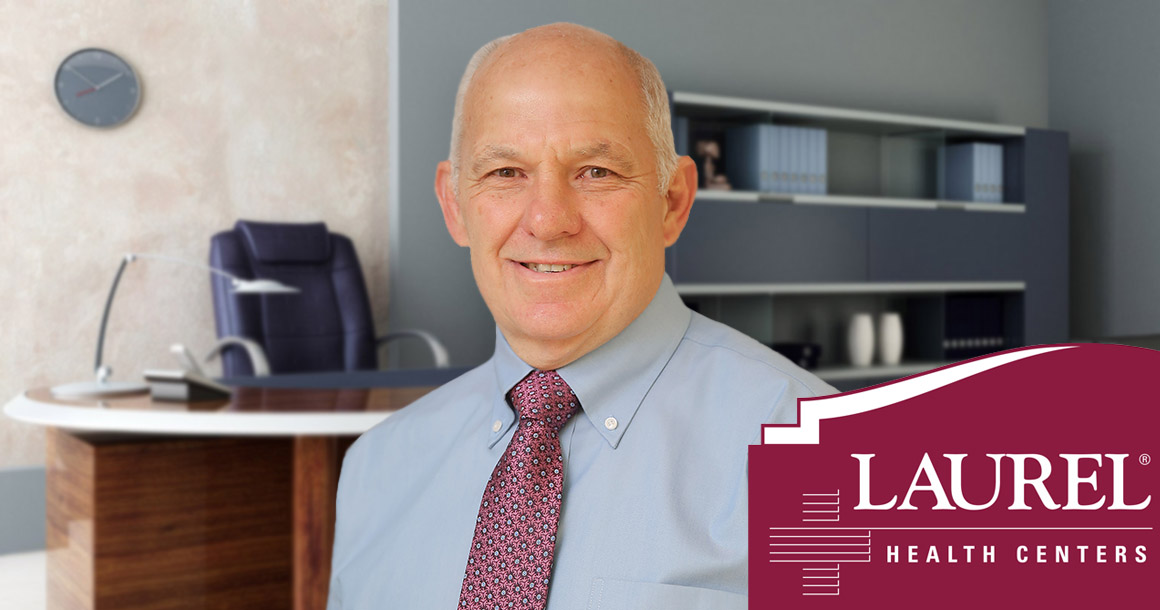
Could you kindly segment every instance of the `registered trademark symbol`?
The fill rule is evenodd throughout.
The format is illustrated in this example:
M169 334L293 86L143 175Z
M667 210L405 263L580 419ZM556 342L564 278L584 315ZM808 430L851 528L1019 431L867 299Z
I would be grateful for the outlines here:
M1149 454L1141 454L1139 458L1140 464L1145 466L1150 465L1151 459Z

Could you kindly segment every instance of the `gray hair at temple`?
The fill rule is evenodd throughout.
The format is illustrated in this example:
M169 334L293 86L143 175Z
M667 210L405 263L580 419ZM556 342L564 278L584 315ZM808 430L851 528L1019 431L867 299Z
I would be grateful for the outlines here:
M616 49L636 75L645 104L646 118L646 130L655 152L659 190L662 195L667 192L669 183L676 169L678 158L675 151L671 122L668 94L658 70L651 61L621 42L611 39ZM458 194L459 157L463 128L464 99L476 73L494 51L516 35L512 34L495 39L482 46L470 59L458 87L455 103L449 156L453 188ZM602 36L607 36L594 30L589 30Z

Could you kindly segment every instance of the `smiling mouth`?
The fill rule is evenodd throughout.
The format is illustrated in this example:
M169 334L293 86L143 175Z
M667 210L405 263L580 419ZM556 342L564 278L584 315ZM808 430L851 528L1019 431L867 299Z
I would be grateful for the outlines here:
M535 263L526 263L519 263L532 271L543 273L557 273L565 271L577 266L576 264L557 264Z

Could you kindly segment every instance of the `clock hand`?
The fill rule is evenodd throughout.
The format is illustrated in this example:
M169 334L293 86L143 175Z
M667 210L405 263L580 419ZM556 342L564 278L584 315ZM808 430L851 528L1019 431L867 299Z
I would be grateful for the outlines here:
M76 75L92 87L98 87L97 85L71 66L67 66L67 69Z
M120 78L124 76L124 73L119 73L98 84L94 85L88 89L80 91L76 95L77 98L97 91L110 84Z
M99 84L94 87L99 90L115 81L120 78L124 76L124 73L119 73L105 80Z

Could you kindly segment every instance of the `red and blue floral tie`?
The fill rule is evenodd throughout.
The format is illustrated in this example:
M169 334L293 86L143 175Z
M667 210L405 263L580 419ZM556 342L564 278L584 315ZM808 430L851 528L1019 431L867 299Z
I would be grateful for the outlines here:
M534 370L511 390L508 398L519 414L518 427L507 449L497 464L484 491L462 587L459 607L471 609L532 608L541 609L546 606L562 497L563 466L559 431L580 406L574 392L555 371Z

